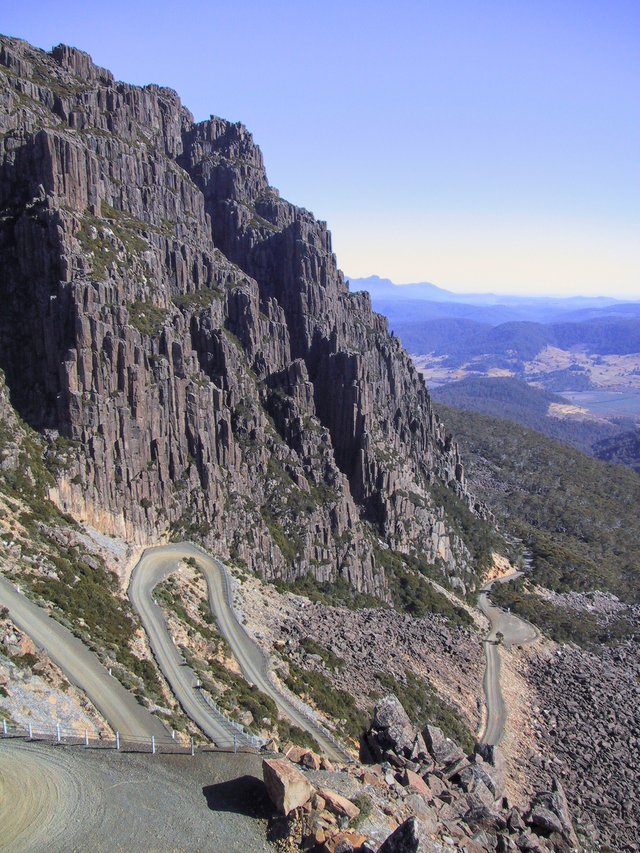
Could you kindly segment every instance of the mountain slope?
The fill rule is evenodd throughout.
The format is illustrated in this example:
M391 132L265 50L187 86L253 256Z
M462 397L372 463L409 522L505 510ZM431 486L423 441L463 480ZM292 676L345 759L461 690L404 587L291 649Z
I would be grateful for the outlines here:
M640 595L640 522L637 511L640 501L640 478L634 471L607 464L525 428L496 418L440 406L441 413L451 425L467 459L470 481L505 527L523 540L533 554L533 580L556 591L605 589L628 602L638 602Z
M214 118L196 125L173 91L155 86L137 87L118 82L78 50L59 45L49 55L13 38L0 41L0 76L5 96L0 121L0 293L4 307L0 320L0 360L15 408L32 427L45 434L59 465L53 496L61 507L101 529L144 543L168 535L197 537L222 556L288 581L311 571L321 583L343 577L359 590L389 598L379 544L413 555L465 589L476 585L478 567L472 543L459 519L469 502L457 449L436 416L418 373L365 294L350 294L338 270L326 226L284 200L268 183L260 152L244 127Z
M627 465L632 468L640 474L640 429L626 431L619 435L603 439L593 446L593 451L595 456L605 461Z

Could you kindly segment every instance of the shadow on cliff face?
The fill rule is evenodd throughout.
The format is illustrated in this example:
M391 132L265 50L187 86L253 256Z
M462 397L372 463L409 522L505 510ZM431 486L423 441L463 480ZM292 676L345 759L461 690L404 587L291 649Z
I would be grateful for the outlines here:
M267 819L273 815L273 807L263 781L253 776L246 774L235 779L203 787L202 791L206 799L209 809L216 812L231 812L261 819Z

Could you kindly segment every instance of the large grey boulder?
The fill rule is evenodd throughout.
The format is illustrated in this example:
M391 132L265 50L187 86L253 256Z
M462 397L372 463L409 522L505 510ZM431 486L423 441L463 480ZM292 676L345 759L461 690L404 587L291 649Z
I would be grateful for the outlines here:
M409 757L414 757L427 754L426 745L422 736L413 725L402 705L395 695L391 694L382 699L376 706L372 728L377 731L377 739L381 747L393 749L397 754Z
M379 849L377 853L437 853L442 848L435 844L429 839L426 827L416 818L412 817L400 825L385 841Z
M531 809L526 818L526 822L536 830L541 830L545 833L550 834L554 832L561 834L563 830L562 824L558 816L550 809L541 804L536 804Z
M538 792L532 802L529 812L525 817L526 822L535 829L538 829L545 833L554 833L562 834L572 846L578 847L578 841L571 818L565 792L559 779L555 776L552 781L552 791Z
M442 766L449 765L462 759L465 757L463 750L452 740L446 736L438 726L427 725L423 732L426 745L436 764Z

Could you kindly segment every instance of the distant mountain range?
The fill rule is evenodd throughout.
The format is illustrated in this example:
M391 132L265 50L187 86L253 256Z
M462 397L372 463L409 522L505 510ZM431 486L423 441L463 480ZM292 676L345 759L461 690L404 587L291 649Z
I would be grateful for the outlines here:
M640 301L624 301L605 296L597 297L539 297L481 293L453 293L428 282L399 285L388 279L372 276L364 278L347 278L352 291L369 291L374 308L388 316L410 318L416 321L446 317L471 318L494 325L509 321L525 320L544 323L559 322L577 322L611 316L626 317L640 317Z
M397 285L389 280L374 276L349 281L351 290L368 290L375 310L387 316L391 329L416 360L430 387L462 378L504 375L512 375L552 391L628 390L640 394L640 302L626 302L607 297L525 297L488 294L455 294L429 283Z
M507 419L606 460L617 461L638 469L640 456L637 427L640 410L640 302L627 302L607 297L580 297L562 298L453 293L428 282L403 285L375 276L349 280L351 291L368 290L374 309L388 317L390 326L423 372L433 398L439 403L465 410ZM609 409L598 409L598 415L587 412L588 402L575 403L553 392L574 392L572 398L619 392L632 396L638 405L625 407L628 417L617 410L614 398Z
M495 359L495 366L517 368L523 363L532 359L546 347L550 346L565 350L578 346L584 347L587 352L598 355L620 355L640 352L640 316L624 318L614 316L591 319L581 322L552 323L548 324L528 321L513 321L492 325L468 319L452 318L425 321L415 320L390 320L391 327L401 338L406 348L413 353L430 353L447 356L447 363L452 367L480 357Z

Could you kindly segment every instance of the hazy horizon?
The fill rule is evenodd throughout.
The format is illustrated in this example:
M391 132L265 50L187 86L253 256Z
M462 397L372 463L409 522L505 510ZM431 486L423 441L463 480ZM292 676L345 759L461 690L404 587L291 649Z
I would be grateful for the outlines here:
M390 276L373 273L361 275L352 275L343 270L344 277L348 281L357 281L365 279L377 278L383 281L390 281L394 286L403 287L427 284L432 285L444 291L459 295L490 295L525 298L555 298L564 299L575 298L612 299L618 301L640 302L640 293L619 296L614 293L599 292L585 294L577 291L565 292L555 289L551 292L546 292L541 288L529 291L510 289L490 287L484 289L480 287L474 288L463 286L445 286L440 283L427 278L423 278L410 281L396 281Z
M486 3L403 0L394 3L327 0L321 6L278 0L268 4L247 0L233 6L194 0L177 8L164 0L91 6L72 0L59 0L53 14L43 14L42 3L27 0L1 12L0 30L46 49L62 42L79 47L128 83L170 85L199 120L215 114L246 125L263 151L269 179L285 197L329 223L340 268L362 276L375 269L398 281L429 280L448 290L587 295L612 294L621 299L640 298L639 181L637 146L640 124L637 84L640 77L640 5L632 0L521 4L492 0Z

